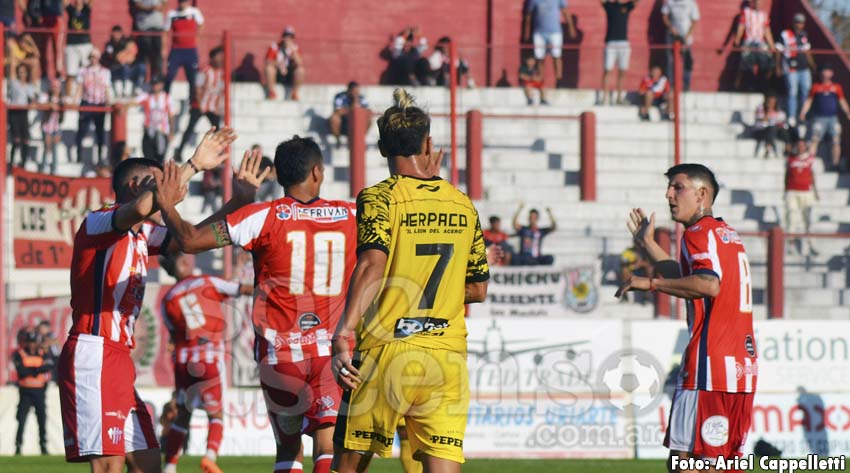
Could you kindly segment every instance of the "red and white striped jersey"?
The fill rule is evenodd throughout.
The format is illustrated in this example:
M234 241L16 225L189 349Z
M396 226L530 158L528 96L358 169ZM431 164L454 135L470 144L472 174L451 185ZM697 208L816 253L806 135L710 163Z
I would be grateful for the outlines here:
M752 308L751 272L744 246L737 232L725 223L722 219L706 216L685 231L681 244L680 264L683 276L706 274L716 276L720 282L720 291L717 297L687 300L688 322L690 340L683 356L679 381L680 388L737 393L755 391L757 374L756 347L753 333Z
M357 235L354 203L319 199L304 203L287 196L278 200L249 205L227 216L228 230L233 243L252 253L255 272L253 319L255 334L255 359L270 364L299 361L310 358L331 355L331 338L343 311L350 277L356 262Z
M96 65L83 67L79 72L76 79L82 91L81 101L91 104L107 104L109 97L109 91L111 87L111 71L97 63Z
M84 334L98 336L133 347L134 343L133 334L134 324L143 300L147 273L148 256L159 255L160 249L167 246L169 238L166 227L145 222L137 233L132 231L120 232L113 227L113 216L118 206L112 206L91 213L85 218L75 236L71 270L71 288L72 324L69 335Z
M740 21L744 26L744 32L743 43L755 43L764 44L766 41L766 32L769 31L770 21L768 15L762 11L747 7L748 8L744 8L740 16Z
M266 54L266 59L273 61L277 64L279 70L285 73L289 67L291 58L297 53L299 49L297 45L293 45L289 47L285 48L282 47L282 43L277 42L273 42L269 47Z
M177 363L197 362L214 363L224 354L224 341L226 326L225 314L222 308L222 302L229 298L239 296L240 283L236 281L228 281L212 276L193 276L180 281L171 288L163 298L161 312L175 347L174 357Z
M199 106L202 113L212 113L220 116L224 114L224 89L225 85L223 68L214 68L208 65L197 76L195 85L201 90L201 97Z
M145 119L144 123L145 129L152 129L168 135L171 131L171 124L170 119L174 114L175 106L171 97L167 92L162 91L154 94L148 93L143 93L136 98L136 103L140 105L143 109Z
M661 98L669 92L669 82L666 76L661 76L658 80L654 80L652 76L648 75L643 78L643 79L639 87L639 93L644 94L651 91L654 98Z

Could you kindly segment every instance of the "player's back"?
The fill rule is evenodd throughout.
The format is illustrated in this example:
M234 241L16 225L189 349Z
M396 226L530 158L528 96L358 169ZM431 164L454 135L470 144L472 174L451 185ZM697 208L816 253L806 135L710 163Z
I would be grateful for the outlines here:
M343 312L350 277L356 263L355 207L353 203L341 201L330 201L318 198L308 202L301 202L288 196L274 201L247 206L228 218L233 241L252 253L255 271L255 290L253 318L257 339L256 354L258 359L267 358L268 363L330 355L330 339Z
M210 362L223 354L226 323L222 302L228 298L239 295L239 282L227 281L211 276L193 276L181 280L170 289L162 299L162 313L175 347L175 359L180 363L204 361Z
M750 268L744 245L737 232L721 219L707 216L686 230L682 242L681 266L684 276L704 274L719 278L720 288L717 297L687 300L688 320L691 339L686 352L683 366L682 379L684 388L731 392L754 392L757 373L756 352L753 330L751 280Z
M487 265L483 237L477 212L468 197L449 183L439 178L425 179L396 175L363 191L358 198L358 213L359 251L377 249L387 253L388 259L384 274L383 288L373 309L365 314L359 334L358 350L364 350L397 340L428 347L465 352L467 333L464 318L465 286L467 282L480 282L486 280L489 273Z

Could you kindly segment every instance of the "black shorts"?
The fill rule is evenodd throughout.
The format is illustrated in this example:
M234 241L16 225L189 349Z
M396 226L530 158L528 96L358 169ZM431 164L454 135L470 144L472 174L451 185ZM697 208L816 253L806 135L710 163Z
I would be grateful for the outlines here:
M28 141L30 138L28 116L28 110L10 110L8 113L8 117L10 132L10 138L14 141Z
M276 79L279 84L290 86L294 83L294 73L296 66L290 62L284 74L278 66Z

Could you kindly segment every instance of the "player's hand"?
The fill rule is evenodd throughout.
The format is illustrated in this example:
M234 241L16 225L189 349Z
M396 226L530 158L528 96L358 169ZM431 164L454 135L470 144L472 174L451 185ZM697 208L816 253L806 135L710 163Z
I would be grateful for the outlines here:
M182 201L186 194L188 189L187 185L182 182L180 167L174 161L170 161L165 164L162 174L157 178L156 187L154 191L154 198L157 205L161 208L170 208L175 206Z
M651 280L645 277L631 276L624 282L616 292L615 297L620 298L624 296L627 291L634 290L646 291L650 289L651 285Z
M345 390L356 389L361 382L360 373L351 362L351 351L349 343L349 338L344 334L337 333L333 339L333 353L332 370L337 383Z
M645 249L654 240L655 226L655 215L654 211L648 218L644 210L639 208L634 208L631 212L627 222L627 226L632 234L635 242L638 246Z
M238 171L234 174L233 187L233 198L245 203L253 202L257 191L259 187L265 179L271 173L271 168L267 168L261 172L262 156L259 150L245 152Z
M436 176L440 174L441 165L445 154L443 149L440 149L436 152L432 152L425 171L426 175L431 176Z
M234 142L237 137L233 129L228 126L218 130L213 126L204 136L191 159L192 162L200 171L211 170L215 169L227 159L227 155L224 153L230 144Z

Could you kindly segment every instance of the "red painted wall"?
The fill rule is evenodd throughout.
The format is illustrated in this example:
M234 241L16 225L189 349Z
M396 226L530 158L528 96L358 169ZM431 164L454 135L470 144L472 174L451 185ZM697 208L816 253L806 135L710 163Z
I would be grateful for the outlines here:
M199 0L198 4L207 20L203 47L216 43L223 29L230 28L235 41L236 65L244 62L242 72L262 69L263 55L269 43L277 38L285 25L294 25L305 59L309 83L342 83L352 79L376 84L387 63L379 56L390 35L409 25L418 25L432 44L442 35L452 36L459 44L461 56L469 59L473 76L478 84L484 84L487 77L488 6L492 8L491 79L494 85L504 74L509 84L516 85L516 71L519 64L523 0L479 0L460 3L453 0L410 0L406 1L370 0L238 0ZM695 34L695 64L693 90L716 90L727 87L734 72L734 62L727 63L727 57L716 52L723 42L741 5L741 0L699 0L702 17ZM565 51L566 72L564 86L594 88L600 86L605 28L605 16L598 0L570 0L570 10L576 19L580 37L568 44L580 46L580 50ZM659 10L661 0L641 0L631 17L629 33L633 51L630 71L626 78L626 87L635 88L651 61L664 62L663 52L658 52L651 58L647 44L663 42L664 36ZM105 41L108 28L115 23L130 25L126 1L98 1L94 7L95 42L101 44ZM783 8L774 8L774 28L781 27L787 16ZM762 0L764 10L771 11L771 0Z

